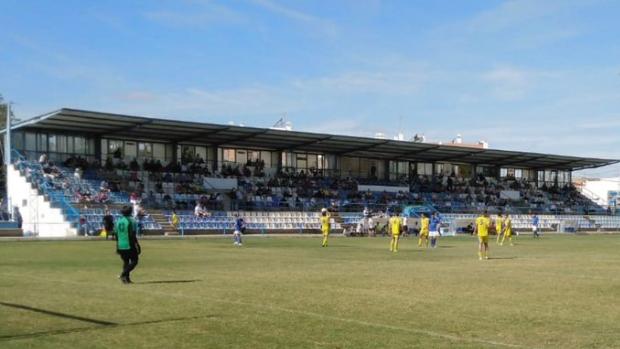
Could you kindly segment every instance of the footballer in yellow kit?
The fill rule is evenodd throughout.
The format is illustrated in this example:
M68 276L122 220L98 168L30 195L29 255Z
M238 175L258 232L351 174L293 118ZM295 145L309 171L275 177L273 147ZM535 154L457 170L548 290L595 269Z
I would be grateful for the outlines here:
M422 243L423 244L427 247L429 242L428 238L429 234L430 220L427 214L423 212L420 222L420 233L418 241L418 247L422 247Z
M390 248L390 252L398 252L398 248L400 235L402 228L402 222L400 218L397 213L393 213L391 218L389 220L389 227L391 235Z
M331 218L326 209L322 209L321 214L320 221L323 238L322 243L322 247L327 247L329 232L330 234L331 225L330 218Z
M513 246L512 237L512 223L511 219L509 215L506 215L506 216L504 220L504 234L500 245L503 245L507 237L509 241L511 246Z
M503 218L501 213L499 213L498 216L495 221L496 232L497 236L496 243L499 244L502 236L503 230Z
M479 242L479 250L478 254L480 260L484 259L488 259L488 241L489 229L491 225L491 219L490 219L487 211L485 210L482 215L477 218L475 222L475 229L474 233L477 234Z

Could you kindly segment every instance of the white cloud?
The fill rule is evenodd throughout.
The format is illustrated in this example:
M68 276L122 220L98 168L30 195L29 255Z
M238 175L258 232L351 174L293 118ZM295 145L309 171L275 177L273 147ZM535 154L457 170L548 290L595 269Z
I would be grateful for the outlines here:
M569 3L566 1L556 1L548 0L544 1L532 0L512 0L503 2L495 8L482 12L470 19L468 26L469 30L485 32L494 32L504 30L517 25L522 25L530 21L544 17L558 11L561 7L563 3Z
M148 11L143 14L145 18L158 23L170 26L179 27L183 27L202 28L217 24L237 24L245 22L245 18L242 14L222 5L217 4L212 1L202 1L194 3L196 5L181 11L177 10L173 11L169 10L156 10Z
M620 128L620 115L616 115L603 120L599 119L591 119L585 122L577 124L576 127L580 129L595 131L598 130L608 130L611 128ZM620 95L619 98L620 101Z
M293 20L305 22L313 22L322 21L318 17L290 8L280 5L273 1L267 0L252 0L250 1L272 12L276 13Z
M384 95L399 95L415 93L422 85L426 77L422 71L410 70L406 71L380 71L372 72L364 71L350 72L336 75L304 80L297 80L294 84L294 86L304 90L317 90L322 89L335 94L368 93L374 93Z
M122 102L135 113L146 113L166 111L166 114L172 114L176 111L184 114L253 117L271 115L276 116L288 111L293 116L299 113L306 115L320 110L322 119L327 117L326 112L345 116L350 112L349 118L356 115L360 117L360 108L349 106L351 101L371 95L375 98L406 97L418 93L426 78L421 69L411 64L402 67L402 71L395 67L370 71L354 71L345 73L302 79L295 79L269 85L265 84L255 84L226 89L195 86L183 89L165 91L157 93L144 91L139 89L130 89L120 95L116 94L112 98ZM142 103L147 97L151 103Z
M483 79L490 83L495 95L500 99L505 100L514 100L521 99L527 92L529 81L527 72L515 68L507 67L503 67L501 68L497 68L483 74Z
M266 10L290 20L319 29L324 34L333 35L337 32L337 27L333 22L317 16L289 7L284 6L272 0L250 0L250 2Z

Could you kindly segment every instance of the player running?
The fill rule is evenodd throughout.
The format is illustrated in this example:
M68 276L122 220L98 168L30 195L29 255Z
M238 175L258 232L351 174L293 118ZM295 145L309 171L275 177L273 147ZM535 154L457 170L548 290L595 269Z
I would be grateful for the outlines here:
M511 246L514 246L512 239L512 222L510 217L507 213L504 220L504 234L501 242L500 244L502 247L507 237Z
M331 225L329 213L328 213L327 209L323 208L321 211L321 215L320 220L322 234L323 238L322 243L322 247L327 247L328 243L328 237L331 229Z
M432 248L436 248L437 241L439 236L441 235L440 231L441 219L438 214L437 212L434 212L430 220L430 227L429 236L431 241L430 242Z
M234 245L238 246L242 246L242 237L243 233L245 230L245 223L243 218L237 215L236 216L235 225L235 229L233 235L234 241Z
M501 240L503 231L503 221L502 214L498 212L498 216L496 220L495 219L496 232L497 236L496 243L499 244Z
M479 253L478 251L479 260L488 259L488 249L489 251L488 243L488 239L489 229L491 225L491 220L488 215L488 211L484 210L482 215L477 218L475 222L474 233L477 234L479 242Z
M427 214L426 213L422 213L422 217L420 221L420 230L418 242L418 247L422 247L423 243L425 247L428 247L428 240L430 223L430 219L429 219Z
M533 237L536 238L540 237L539 232L539 218L535 213L534 216L532 218L532 227Z
M398 249L400 234L402 230L402 222L397 212L394 212L389 220L389 229L391 233L390 252L398 252Z

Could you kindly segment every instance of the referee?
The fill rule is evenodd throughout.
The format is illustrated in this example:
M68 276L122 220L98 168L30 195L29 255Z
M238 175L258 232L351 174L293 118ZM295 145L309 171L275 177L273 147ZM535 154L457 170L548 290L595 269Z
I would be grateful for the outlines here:
M120 256L123 262L123 268L119 279L125 284L132 283L130 276L131 271L137 266L141 249L136 236L137 230L137 223L131 218L132 212L132 206L124 206L121 211L122 216L117 221L114 229L117 241L117 252Z

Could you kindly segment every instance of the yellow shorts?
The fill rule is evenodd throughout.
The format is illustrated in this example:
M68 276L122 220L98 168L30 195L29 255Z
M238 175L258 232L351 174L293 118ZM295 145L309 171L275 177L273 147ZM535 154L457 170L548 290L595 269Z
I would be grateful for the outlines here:
M392 237L399 237L400 234L396 234L392 233Z
M326 231L322 230L322 233L324 236L329 235L329 231Z
M507 231L504 232L504 235L508 237L512 236L512 231L507 230Z
M429 232L425 231L421 232L420 233L421 238L423 236L427 237L429 234Z
M479 242L482 243L488 243L488 235L484 236L478 236Z

